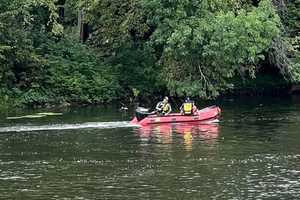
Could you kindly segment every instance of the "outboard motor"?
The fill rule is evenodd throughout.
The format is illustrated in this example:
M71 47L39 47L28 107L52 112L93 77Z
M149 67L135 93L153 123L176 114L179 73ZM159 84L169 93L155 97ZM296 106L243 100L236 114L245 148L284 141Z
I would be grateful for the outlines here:
M147 117L149 114L149 109L142 107L137 107L135 114L138 121L140 121Z

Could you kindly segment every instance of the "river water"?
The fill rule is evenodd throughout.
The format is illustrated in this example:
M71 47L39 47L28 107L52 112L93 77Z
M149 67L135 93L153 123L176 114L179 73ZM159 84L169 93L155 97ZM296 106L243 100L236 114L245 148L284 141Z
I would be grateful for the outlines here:
M18 111L2 112L0 123L0 199L146 199L300 199L300 101L292 98L249 98L245 99L231 99L223 100L217 103L222 109L222 116L219 123L209 124L170 124L141 128L127 124L132 115L132 111L120 112L117 108L89 107L54 111L63 112L63 116L49 116L41 118L7 120L5 117L30 114L41 111ZM210 104L204 103L200 106L207 106Z

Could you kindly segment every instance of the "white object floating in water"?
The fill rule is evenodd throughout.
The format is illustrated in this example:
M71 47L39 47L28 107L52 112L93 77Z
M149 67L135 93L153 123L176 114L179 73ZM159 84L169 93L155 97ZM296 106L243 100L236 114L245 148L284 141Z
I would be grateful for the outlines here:
M119 109L124 111L128 110L128 108L124 106L123 106Z

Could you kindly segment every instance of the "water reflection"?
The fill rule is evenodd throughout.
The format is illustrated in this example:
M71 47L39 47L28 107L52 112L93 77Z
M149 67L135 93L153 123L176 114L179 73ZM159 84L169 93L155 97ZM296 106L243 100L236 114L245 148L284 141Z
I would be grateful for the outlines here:
M300 116L300 107L298 103L289 101L272 99L262 101L248 98L244 101L231 101L221 106L223 110L221 124L165 124L140 128L123 126L123 123L111 124L110 121L130 121L131 115L124 119L118 111L109 110L85 109L75 110L58 118L40 119L25 121L14 121L0 120L0 127L14 127L9 130L27 126L26 131L17 133L11 132L0 132L0 199L120 199L124 200L147 199L300 199ZM63 129L59 130L36 130L28 133L28 126L54 128L57 124L72 125L72 130ZM76 129L77 124L85 125L85 129ZM96 128L88 128L85 123L96 126Z
M144 126L137 128L137 132L143 142L149 142L167 144L172 144L175 137L180 136L183 140L183 144L185 145L185 149L188 151L192 150L193 142L195 140L199 140L207 144L211 144L215 143L219 135L219 124L215 123L209 123L205 124L197 122L191 122L189 123L181 123L175 124L169 123L163 124L159 124Z

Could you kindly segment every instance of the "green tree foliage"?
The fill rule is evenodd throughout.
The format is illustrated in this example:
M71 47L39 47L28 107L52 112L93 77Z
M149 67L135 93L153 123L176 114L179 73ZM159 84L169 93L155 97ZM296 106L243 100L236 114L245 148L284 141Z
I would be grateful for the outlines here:
M11 96L23 104L43 104L64 102L93 103L110 102L117 99L147 98L156 94L169 93L179 96L189 95L204 98L214 98L230 88L241 88L249 79L263 83L264 71L272 71L274 80L283 77L279 82L299 82L300 78L299 0L280 1L263 0L259 1L249 0L103 0L69 0L65 1L41 0L0 0L0 94L8 103ZM91 33L86 44L81 44L78 36L74 36L78 29L77 21L79 10L83 15L83 22L89 25ZM65 4L65 22L59 24L57 4Z
M91 103L96 104L101 103L110 102L118 97L119 86L116 77L112 71L111 66L105 65L99 54L94 50L89 48L85 45L78 43L73 38L64 37L57 42L50 38L44 38L44 43L37 49L38 53L45 56L46 61L45 63L41 81L34 82L31 87L27 88L24 93L21 94L20 99L23 104L51 104L68 102L83 103Z
M280 16L282 24L282 32L280 36L273 41L272 47L270 52L269 52L271 64L278 66L283 73L284 73L288 80L298 83L300 81L299 76L300 78L300 66L299 62L300 58L300 34L299 36L300 30L300 0L290 0L288 1L274 1L274 3Z
M35 38L38 38L40 34L60 34L62 30L62 27L56 23L56 8L53 1L6 1L2 0L0 10L2 11L0 15L0 66L1 64L0 78L2 87L11 89L16 86L19 87L28 87L35 79L39 79L39 74L46 59L35 53L36 42Z
M18 100L18 103L31 105L38 104L44 105L49 103L53 104L66 102L91 103L97 103L110 102L118 97L117 91L118 87L115 76L108 65L105 65L99 54L94 50L82 44L77 40L63 33L63 27L58 22L57 8L54 1L48 0L6 1L2 0L0 10L3 11L0 15L0 74L1 92L2 96L9 96Z
M136 89L142 97L145 97L155 93L159 93L166 88L164 82L161 76L161 66L158 66L155 49L146 43L150 34L151 29L146 22L143 8L138 0L129 1L125 0L104 0L102 1L95 1L92 3L83 4L83 9L86 13L86 17L89 23L93 28L92 36L89 43L102 51L107 61L114 67L115 71L119 74L118 79L123 88L122 92L125 96L129 95L134 96Z
M105 50L113 50L117 49L121 47L126 43L139 40L143 38L145 33L148 31L148 27L144 20L143 11L140 5L138 0L126 1L128 0L104 0L100 1L95 1L94 3L88 4L87 8L85 9L87 13L87 18L89 22L95 30L93 33L94 37L92 41L96 46Z
M295 79L298 83L300 80L300 0L292 0L294 1L289 1L288 5L288 9L287 13L288 17L288 27L290 39L291 48L292 66L292 70L297 71Z
M151 43L157 48L161 48L162 53L160 58L163 63L165 71L165 76L168 81L167 85L171 92L181 95L195 95L203 97L214 97L219 95L219 91L226 89L232 85L227 81L237 73L243 76L248 75L254 77L257 69L257 65L260 61L265 59L264 55L270 46L273 39L279 35L279 31L280 20L270 2L265 0L260 2L259 6L246 10L242 8L238 10L234 10L230 3L225 1L176 1L176 3L169 1L165 2L152 0L144 3L151 14L151 22L156 29L151 38Z
M283 20L289 28L287 30L291 36L295 36L298 35L299 37L300 27L300 1L298 0L289 0L291 1L287 1L287 5L285 9L286 10L286 14L283 19Z

